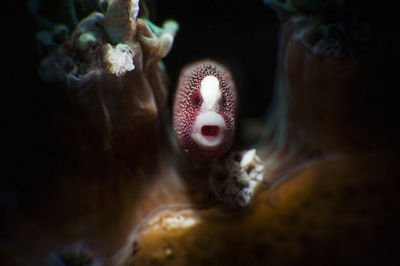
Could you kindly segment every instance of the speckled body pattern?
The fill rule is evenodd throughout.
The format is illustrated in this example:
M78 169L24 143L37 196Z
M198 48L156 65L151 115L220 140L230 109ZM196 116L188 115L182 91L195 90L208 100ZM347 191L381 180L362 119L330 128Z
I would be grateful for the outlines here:
M227 153L232 145L236 126L237 106L237 96L235 84L229 71L223 65L211 60L203 60L192 64L184 68L181 73L176 91L173 109L173 119L175 135L179 145L182 150L189 159L200 162L206 162L222 156ZM201 111L201 108L195 104L194 95L199 94L201 82L205 77L211 75L215 77L219 80L219 86L222 95L221 100L218 104L217 113L223 117L227 128L224 132L224 138L220 146L214 150L205 150L200 148L193 140L191 136L193 128L194 121Z

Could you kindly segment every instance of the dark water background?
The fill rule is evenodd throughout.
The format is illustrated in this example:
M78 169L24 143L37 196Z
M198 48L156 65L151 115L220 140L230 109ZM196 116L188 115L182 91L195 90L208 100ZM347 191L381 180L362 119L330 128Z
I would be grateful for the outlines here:
M184 65L195 60L206 58L211 58L221 62L230 68L234 75L240 95L240 112L242 117L257 116L264 113L271 99L273 82L275 72L279 20L274 11L260 1L245 1L241 2L229 1L203 1L196 3L189 1L160 1L155 10L155 21L159 24L166 19L171 18L176 20L180 25L180 30L177 35L173 48L164 61L171 78L171 83L174 85L179 74L179 69Z

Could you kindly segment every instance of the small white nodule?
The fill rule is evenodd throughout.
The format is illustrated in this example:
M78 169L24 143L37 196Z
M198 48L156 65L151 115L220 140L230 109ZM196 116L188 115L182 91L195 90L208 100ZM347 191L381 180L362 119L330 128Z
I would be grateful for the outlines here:
M191 136L193 140L201 149L208 150L214 150L219 148L223 141L225 134L227 128L223 117L219 114L213 111L201 113L196 117L193 127Z
M132 49L127 45L123 44L119 44L114 47L107 43L106 57L108 70L113 74L117 76L123 76L127 72L131 71L135 69L135 65L133 63L134 53Z

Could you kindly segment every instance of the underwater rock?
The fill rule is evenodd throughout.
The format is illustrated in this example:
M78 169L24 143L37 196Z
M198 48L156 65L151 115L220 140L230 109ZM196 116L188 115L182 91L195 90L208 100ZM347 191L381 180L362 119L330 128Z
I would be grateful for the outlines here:
M372 102L383 72L379 70L379 62L382 52L370 48L379 35L372 35L359 41L353 38L354 34L345 17L333 17L314 1L304 4L291 6L291 1L269 1L281 16L280 46L274 103L270 109L264 136L256 147L263 176L262 184L247 208L231 208L238 191L245 192L246 184L240 184L235 176L222 175L223 179L211 178L211 188L222 203L206 208L192 209L193 213L186 216L181 215L182 210L158 213L156 221L179 219L183 225L185 219L197 221L193 226L174 227L170 230L162 230L160 226L149 225L135 242L137 250L128 261L135 265L308 265L366 264L377 265L393 263L398 249L394 243L400 234L397 224L400 218L394 213L398 202L400 168L394 164L398 159L398 145L393 145L390 129L377 126L373 113L377 111L366 104ZM237 189L235 193L229 193L231 184ZM234 171L233 166L225 168ZM373 68L365 68L366 63Z
M263 163L260 158L256 155L256 149L251 149L251 150L240 152L231 152L228 157L214 163L212 167L212 172L210 175L210 186L211 190L217 198L228 206L236 207L239 206L243 207L248 206L251 204L264 178L264 168Z
M33 16L41 21L46 20L46 26L37 36L43 59L39 68L40 77L50 85L54 95L53 118L50 125L51 136L48 140L52 155L44 170L30 174L37 177L30 190L15 194L15 200L22 203L4 222L1 249L3 254L3 238L7 240L4 248L19 265L64 265L73 264L118 265L132 248L131 236L135 228L147 214L164 203L172 201L161 184L154 184L154 173L160 169L159 154L162 146L167 145L163 135L164 111L167 99L167 79L161 59L166 56L171 48L178 26L175 21L168 20L159 28L144 17L144 4L137 1L83 1L74 8L77 1L59 1L55 4L55 12L74 13L74 19L63 22L61 17L46 19L36 12ZM174 179L173 172L167 181L177 187L180 181ZM15 213L23 213L25 218L21 220ZM166 165L161 171L168 173ZM32 13L41 10L33 8ZM179 198L182 193L174 193Z

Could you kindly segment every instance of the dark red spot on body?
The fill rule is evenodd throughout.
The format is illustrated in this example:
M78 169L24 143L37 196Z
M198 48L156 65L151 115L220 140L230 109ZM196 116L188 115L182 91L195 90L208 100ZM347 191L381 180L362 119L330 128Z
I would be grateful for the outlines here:
M192 98L192 102L194 106L199 107L200 107L202 102L202 98L200 94L201 93L196 93L194 94L193 94Z

